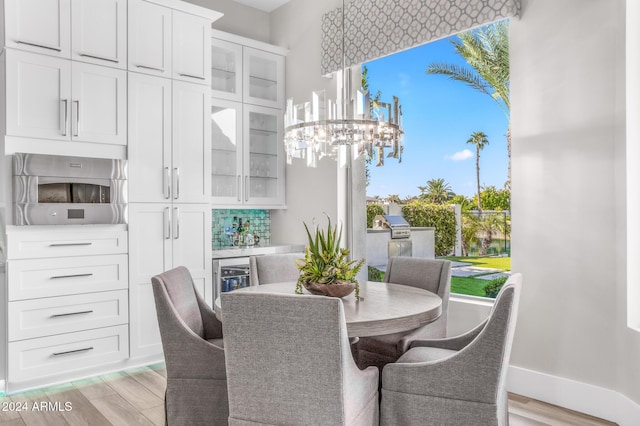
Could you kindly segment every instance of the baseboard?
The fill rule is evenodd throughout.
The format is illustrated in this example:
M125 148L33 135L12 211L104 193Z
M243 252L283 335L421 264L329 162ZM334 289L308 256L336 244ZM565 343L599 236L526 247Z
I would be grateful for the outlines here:
M509 366L507 385L508 391L514 393L614 422L622 426L636 426L640 417L640 405L619 392L592 385L515 366Z

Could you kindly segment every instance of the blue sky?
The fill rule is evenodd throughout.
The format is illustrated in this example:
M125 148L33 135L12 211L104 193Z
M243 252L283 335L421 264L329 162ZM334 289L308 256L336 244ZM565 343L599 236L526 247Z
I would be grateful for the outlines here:
M475 146L466 142L474 131L481 131L488 135L489 144L480 153L480 185L502 188L506 180L508 162L506 140L508 120L496 103L487 96L458 81L451 81L446 76L425 74L428 65L434 62L456 63L465 66L465 60L458 56L449 40L458 38L453 36L367 63L370 91L375 94L378 89L382 92L382 101L390 102L393 95L398 96L403 109L404 151L401 164L394 158L385 158L385 165L377 168L374 161L369 167L371 179L366 195L385 197L391 194L397 194L402 198L420 194L418 186L425 186L429 179L442 178L449 183L456 194L472 196L476 193Z

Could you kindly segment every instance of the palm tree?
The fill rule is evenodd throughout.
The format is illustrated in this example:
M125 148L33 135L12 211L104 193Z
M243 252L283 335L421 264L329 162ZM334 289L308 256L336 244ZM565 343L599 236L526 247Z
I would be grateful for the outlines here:
M509 39L508 20L503 20L476 30L465 32L458 35L460 41L452 41L458 54L465 59L471 68L463 67L457 65L442 63L433 63L428 66L427 73L445 75L451 79L465 83L482 93L489 95L499 106L509 120L510 112L510 82L509 59ZM511 138L510 125L507 130L508 172L506 187L510 190L511 166Z
M427 182L426 191L422 193L426 199L430 202L434 204L445 204L449 200L455 195L451 189L451 186L441 178L436 179L432 179ZM420 189L423 187L417 187Z
M400 200L400 196L397 194L391 194L385 199L390 203L398 203L402 200Z
M469 143L474 144L476 148L476 166L477 188L477 199L478 211L482 212L481 202L480 173L480 167L479 162L480 156L480 152L489 142L486 134L480 131L477 131L472 134L470 138L465 142Z

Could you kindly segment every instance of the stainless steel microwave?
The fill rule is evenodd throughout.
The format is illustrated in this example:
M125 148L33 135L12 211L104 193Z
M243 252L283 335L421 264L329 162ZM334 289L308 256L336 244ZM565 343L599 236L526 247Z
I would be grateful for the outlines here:
M124 160L16 153L13 158L13 189L15 225L108 224L126 223L126 164Z

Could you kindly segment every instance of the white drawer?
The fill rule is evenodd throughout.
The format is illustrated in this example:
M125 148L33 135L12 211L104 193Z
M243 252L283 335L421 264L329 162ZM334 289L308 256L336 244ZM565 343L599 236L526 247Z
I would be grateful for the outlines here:
M35 379L46 383L46 376L58 375L121 360L128 358L128 326L120 325L92 330L13 342L8 344L8 376L9 382L14 383Z
M18 301L8 302L8 341L13 341L98 328L128 323L128 290L113 291Z
M7 261L8 291L9 301L40 298L56 296L122 289L128 288L128 268L127 255L107 255L103 256L92 256L61 258L17 260L11 260Z
M122 225L108 226L94 226L86 225L82 227L62 227L64 229L47 227L12 227L7 233L8 259L19 259L68 256L77 256L126 253L128 249L127 232Z

